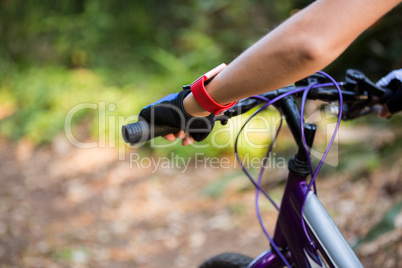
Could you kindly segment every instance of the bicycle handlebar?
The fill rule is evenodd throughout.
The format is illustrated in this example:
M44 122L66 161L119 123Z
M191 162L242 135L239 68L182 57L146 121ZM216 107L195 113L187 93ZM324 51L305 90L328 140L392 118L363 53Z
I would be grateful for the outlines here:
M180 131L180 129L164 125L152 125L147 122L143 120L135 123L127 124L122 126L122 134L123 138L126 143L135 144L147 141L151 139Z
M392 90L378 87L372 82L361 72L357 70L349 69L346 73L345 82L337 83L340 87L344 102L344 107L341 107L343 113L342 120L350 120L364 115L370 113L375 105L383 103L392 94ZM132 145L143 142L161 136L180 131L180 129L168 126L160 125L152 125L145 121L137 121L139 122L123 125L122 128L122 135L124 140ZM319 84L326 79L318 73L295 83L295 86L289 86L259 95L270 100L289 92L304 88L315 83ZM261 104L261 100L251 97L241 100L229 110L222 115L216 117L215 121L220 121L224 124L232 117L242 114ZM312 88L306 97L311 100L319 100L327 102L337 101L339 98L338 91L333 88L324 88L322 84L321 87ZM301 90L294 94L295 97L301 97L303 93ZM335 85L331 84L323 84L327 86Z

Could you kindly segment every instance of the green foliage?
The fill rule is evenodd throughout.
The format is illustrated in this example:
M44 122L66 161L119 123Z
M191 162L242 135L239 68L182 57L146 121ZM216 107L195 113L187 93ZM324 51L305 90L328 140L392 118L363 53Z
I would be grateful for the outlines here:
M400 203L397 203L393 206L385 213L380 221L370 229L364 237L358 240L358 241L354 247L358 248L361 244L370 242L374 240L382 235L395 229L396 227L396 221L398 216L401 215L402 207L402 202L398 202Z
M240 186L236 187L237 191L241 191L241 188L245 185L249 186L248 182L246 178L244 178L244 174L241 172L233 172L235 173L231 173L227 174L223 177L209 184L203 189L201 193L202 195L214 198L218 198L222 196L230 184L239 184L240 182ZM242 183L245 182L245 184Z
M57 261L60 262L65 262L80 263L84 261L88 258L89 253L87 249L85 248L81 248L71 249L67 248L59 251L52 252L52 258Z
M100 122L110 116L127 118L138 113L143 106L167 94L181 89L181 85L190 83L202 73L222 62L229 62L250 45L298 9L311 2L303 0L266 1L257 0L213 1L163 1L159 0L139 1L107 0L103 1L89 0L63 1L39 0L0 1L0 113L0 135L16 140L26 137L38 144L51 141L54 136L63 131L66 114L79 104L90 103L97 105L97 109L81 109L73 116L73 133L77 132L77 124L85 124L94 138L109 132L119 134L119 126ZM378 70L381 75L388 69L401 65L401 20L400 7L382 20L352 46L345 56L328 68L335 74L348 67L360 67L364 65L371 72ZM228 133L217 127L215 138L223 145L228 138ZM200 149L185 149L176 145L173 150L184 155L192 155ZM206 155L215 155L223 149L217 146L205 149ZM106 109L103 116L99 111L103 104L107 109L111 103L115 105L114 111ZM263 148L255 153L262 156L266 152ZM257 142L269 140L261 135ZM234 146L231 140L225 148Z

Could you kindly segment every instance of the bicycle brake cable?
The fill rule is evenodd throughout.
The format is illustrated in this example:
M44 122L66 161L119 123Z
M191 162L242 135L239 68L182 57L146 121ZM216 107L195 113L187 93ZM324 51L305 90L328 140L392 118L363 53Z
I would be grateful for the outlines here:
M234 146L235 154L237 160L241 168L255 187L256 189L255 204L257 216L260 225L265 235L269 241L271 245L275 250L286 265L287 267L291 267L284 256L280 251L266 229L263 222L259 207L259 193L262 192L265 196L278 211L279 207L275 202L267 193L261 186L261 181L266 162L268 158L269 158L276 140L281 129L283 119L282 117L274 138L271 142L269 148L263 161L261 169L257 181L254 180L252 176L245 167L240 158L238 151L238 141L241 133L244 128L251 120L253 118L263 110L267 108L271 104L269 99L265 98L261 96L253 96L253 98L259 99L263 101L267 102L264 106L260 108L250 116L241 128L236 138Z
M239 155L237 146L240 135L246 125L259 113L270 105L287 96L304 91L303 94L301 106L301 126L303 146L305 148L308 159L310 170L312 177L307 189L305 198L302 207L302 216L304 209L305 202L308 193L314 184L314 192L316 193L315 179L332 145L339 127L342 111L340 110L335 130L322 158L319 163L316 170L314 171L306 142L303 125L304 121L303 115L304 113L304 108L307 98L308 92L313 88L335 86L339 94L339 99L340 107L343 107L343 100L341 91L337 82L332 77L325 73L320 71L319 73L327 77L333 83L313 84L307 87L290 91L271 100L261 96L254 96L252 97L266 102L266 104L251 115L241 128L236 138L234 147L237 160L244 173L245 173L256 189L256 201L255 201L257 216L262 229L265 235L270 242L272 246L286 265L288 268L290 266L286 259L275 244L264 226L259 207L259 193L261 192L271 203L278 211L279 207L261 186L261 181L263 173L265 169L265 165L272 151L274 143L275 143L280 131L282 124L282 117L274 138L271 142L259 174L257 182L256 182L244 166ZM307 232L303 216L301 217L302 225L306 235L310 242L312 242Z
M335 86L338 92L339 98L339 106L340 106L337 123L330 141L327 146L322 157L316 169L313 173L313 167L306 140L304 132L304 109L307 98L308 92L315 86L310 86L306 88L306 89L303 93L301 105L301 122L300 120L302 135L302 140L304 148L306 152L311 174L311 180L307 188L302 207L301 216L302 225L306 236L312 245L314 246L313 242L307 231L303 215L304 213L305 204L307 196L313 184L314 186L314 193L317 194L315 184L315 180L322 165L329 152L330 149L334 141L339 128L342 117L343 98L341 90L338 83L328 74L320 70L319 73L327 77L332 83L326 84L321 84L321 86Z

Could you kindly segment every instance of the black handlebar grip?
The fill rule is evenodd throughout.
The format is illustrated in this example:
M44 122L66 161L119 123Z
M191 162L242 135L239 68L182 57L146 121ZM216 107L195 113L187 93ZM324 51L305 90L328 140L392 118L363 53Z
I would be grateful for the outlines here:
M122 134L123 138L126 143L135 144L147 141L156 137L178 132L180 129L164 125L151 125L145 121L138 121L138 122L125 125L122 126Z

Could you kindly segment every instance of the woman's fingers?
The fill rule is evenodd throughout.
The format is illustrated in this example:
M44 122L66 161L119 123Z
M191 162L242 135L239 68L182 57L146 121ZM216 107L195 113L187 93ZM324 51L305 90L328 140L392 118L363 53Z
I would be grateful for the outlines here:
M176 137L175 138L175 134L171 133L172 134L169 134L162 136L163 138L171 142L173 142L174 141Z
M175 134L176 138L183 139L187 136L186 135L184 131L180 131L176 133Z
M187 134L183 131L179 131L179 132L166 135L162 136L165 139L171 142L172 142L177 138L182 139L182 145L185 146L193 143L196 141L191 137L192 136Z
M391 114L387 105L385 104L384 104L380 112L379 113L379 117L383 118L387 118L387 117L391 116Z
M185 137L182 141L182 145L185 146L193 143L196 141L191 137L193 136L189 136Z

